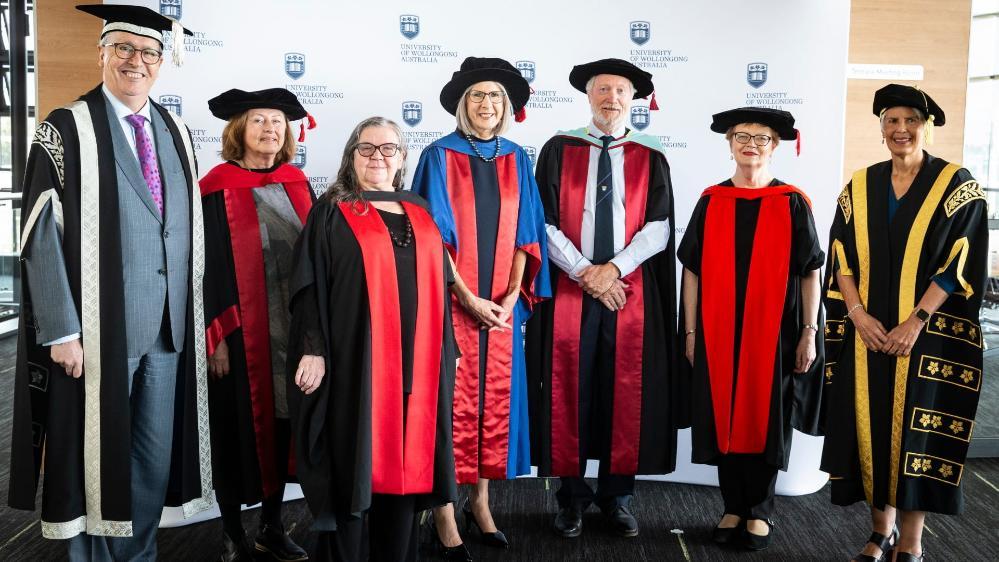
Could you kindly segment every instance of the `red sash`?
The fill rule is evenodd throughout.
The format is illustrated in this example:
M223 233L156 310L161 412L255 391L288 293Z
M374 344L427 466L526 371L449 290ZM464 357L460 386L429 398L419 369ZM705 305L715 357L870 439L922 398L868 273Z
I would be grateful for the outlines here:
M274 420L273 369L271 361L268 304L259 219L251 188L277 183L279 179L299 179L284 184L285 191L303 225L312 206L308 183L297 169L290 166L281 166L271 175L263 175L232 166L217 166L200 182L203 196L223 189L232 247L233 263L237 288L239 308L231 307L209 322L205 330L210 355L222 339L238 327L242 327L256 448L264 497L268 497L277 491L280 484L274 465ZM293 453L288 462L293 474Z
M704 191L701 197L710 196L704 227L704 244L701 262L701 328L705 344L718 448L721 453L761 453L765 450L774 377L774 371L789 270L792 232L789 193L805 195L792 185L753 189L715 186ZM738 377L735 376L734 356L736 291L735 278L736 205L738 199L762 199L757 220L747 284L739 353Z
M494 331L489 333L486 366L483 417L480 425L479 382L479 327L478 322L461 307L452 306L455 335L462 356L456 378L453 414L453 434L457 483L475 483L480 476L491 479L507 479L513 337L512 331ZM475 195L468 155L446 150L447 188L455 223L456 235L460 242L456 252L451 248L458 274L473 293L479 288L477 229L475 211ZM515 152L497 158L495 162L498 178L500 206L490 300L499 300L506 292L515 251L519 203L519 191Z
M554 316L551 396L552 474L559 476L580 476L579 425L579 345L582 315L583 291L561 271L558 276ZM638 469L641 422L644 327L644 296L642 270L640 266L623 279L630 286L626 289L627 303L617 314L615 353L615 375L609 472L613 474L635 474ZM560 229L576 247L580 247L582 219L590 157L590 146L564 146L560 184ZM625 208L625 245L644 226L649 182L649 149L637 144L624 144Z
M398 285L393 246L387 228L378 213L372 207L363 215L355 214L350 203L341 202L339 207L361 248L369 306L371 339L372 493L401 495L432 492L434 480L434 459L437 425L437 407L444 319L444 297L442 243L438 229L429 214L419 206L406 202L401 202L412 225L415 240L418 301L414 346L413 383L404 421L403 413L402 334Z

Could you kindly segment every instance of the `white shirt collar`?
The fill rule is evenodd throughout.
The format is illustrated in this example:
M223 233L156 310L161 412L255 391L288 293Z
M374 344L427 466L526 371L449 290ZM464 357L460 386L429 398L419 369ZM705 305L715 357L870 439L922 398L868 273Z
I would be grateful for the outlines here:
M109 101L118 119L123 120L127 117L133 114L133 111L120 100L112 94L105 84L102 84L102 91ZM134 113L141 115L146 118L147 123L151 122L150 104L147 97L147 101L139 111Z
M588 134L597 138L599 138L605 134L595 123L592 119L587 128ZM612 132L612 136L617 140L625 135L626 127L622 124Z

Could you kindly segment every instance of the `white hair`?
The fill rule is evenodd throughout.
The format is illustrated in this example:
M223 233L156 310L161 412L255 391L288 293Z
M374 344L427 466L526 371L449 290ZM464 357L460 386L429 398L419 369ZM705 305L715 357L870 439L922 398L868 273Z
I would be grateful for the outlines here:
M589 94L591 91L595 80L599 75L594 75L589 78L585 85L585 93ZM630 79L626 79L631 89L632 94L635 94L636 89L633 83Z

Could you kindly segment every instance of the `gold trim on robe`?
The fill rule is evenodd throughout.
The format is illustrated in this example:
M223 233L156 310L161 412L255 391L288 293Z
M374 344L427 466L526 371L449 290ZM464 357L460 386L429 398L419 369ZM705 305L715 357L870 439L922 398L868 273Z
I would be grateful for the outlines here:
M868 504L873 504L873 462L868 375L867 349L858 331L854 330L855 391L855 406L858 450L864 489ZM857 266L860 272L858 287L860 301L866 309L868 301L870 280L870 253L868 233L867 200L867 168L854 173L852 181L853 195L857 202L853 213L858 262Z

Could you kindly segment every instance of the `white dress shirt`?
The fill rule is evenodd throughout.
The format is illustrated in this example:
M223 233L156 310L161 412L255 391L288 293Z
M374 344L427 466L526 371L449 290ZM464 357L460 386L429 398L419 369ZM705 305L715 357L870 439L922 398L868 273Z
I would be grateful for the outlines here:
M112 94L106 85L102 85L102 90L106 98L108 99L127 140L134 156L138 159L134 127L125 119L134 113L122 102ZM145 117L144 128L154 151L155 151L155 140L151 123L150 104L147 100L143 107L136 113ZM43 344L43 346L50 346L69 342L80 338L81 333L75 333Z
M609 261L619 269L622 278L634 271L647 259L665 249L667 245L670 226L669 220L648 222L633 237L629 245L625 246L625 199L624 150L622 146L608 150L611 162L613 189L613 201L614 257ZM580 237L581 248L576 248L561 230L552 225L546 225L548 255L551 262L564 271L575 281L582 270L590 265L593 251L597 174L601 147L591 146ZM592 121L588 127L589 134L598 140L604 134ZM616 139L625 135L625 127L621 126L612 133Z

